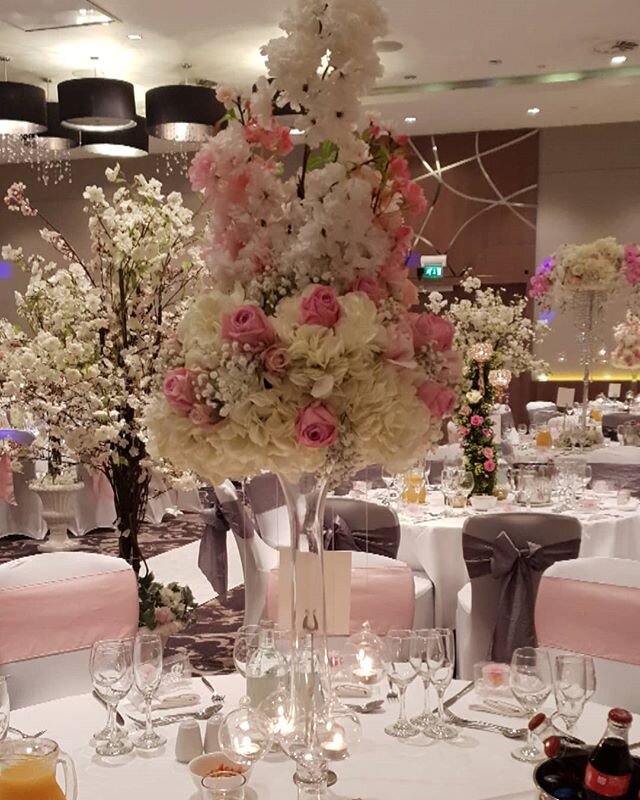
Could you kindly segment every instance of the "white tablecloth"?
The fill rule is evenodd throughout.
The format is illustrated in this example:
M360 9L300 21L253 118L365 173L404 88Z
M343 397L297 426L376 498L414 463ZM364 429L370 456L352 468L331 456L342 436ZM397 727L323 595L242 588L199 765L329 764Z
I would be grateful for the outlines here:
M434 584L435 596L435 619L438 626L454 627L458 592L469 579L462 552L462 530L465 517L446 517L416 518L400 510L401 540L397 558L405 562L414 569L424 571ZM624 512L618 510L578 516L582 529L580 556L600 556L632 559L640 561L640 511ZM508 507L513 511L525 511L523 507ZM550 509L541 508L536 510L549 512Z
M383 730L398 714L398 705L387 703L383 714L360 716L364 737L349 759L333 766L339 781L332 790L334 798L372 800L424 800L429 797L445 797L449 800L483 800L518 796L534 800L531 766L511 759L510 752L519 744L498 734L462 729L459 739L449 742L434 742L423 737L415 741L402 742L389 738ZM117 763L107 764L97 757L89 743L89 735L104 724L105 712L91 696L79 696L23 709L12 714L11 724L30 733L42 729L74 758L78 772L79 800L103 800L145 798L156 800L199 800L186 766L175 762L173 754L177 725L162 728L169 740L163 751L153 755L132 755ZM257 765L250 778L245 800L296 800L296 790L292 782L293 764L280 755ZM588 741L596 742L605 730L607 708L589 703L578 725L576 734ZM227 695L225 710L231 710L244 690L244 681L237 675L212 678L215 689ZM483 718L521 727L523 721L482 715L467 708L476 699L472 693L456 703L454 710L461 716L474 719ZM422 708L422 688L415 680L408 692L408 713L416 713ZM640 739L640 721L635 721L630 740ZM449 689L450 695L464 687L463 682L455 681ZM202 684L195 680L193 688L202 691ZM552 702L548 701L545 708L552 709Z

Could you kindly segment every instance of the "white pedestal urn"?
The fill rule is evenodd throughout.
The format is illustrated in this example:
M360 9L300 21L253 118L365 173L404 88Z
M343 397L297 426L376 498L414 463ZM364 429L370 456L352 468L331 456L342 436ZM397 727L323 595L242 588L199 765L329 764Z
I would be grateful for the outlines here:
M38 495L42 504L42 515L49 529L50 534L48 539L39 545L40 552L55 552L78 549L78 543L68 537L67 528L76 520L76 502L79 491L85 486L81 483L55 486L56 485L43 486L33 482L29 488Z

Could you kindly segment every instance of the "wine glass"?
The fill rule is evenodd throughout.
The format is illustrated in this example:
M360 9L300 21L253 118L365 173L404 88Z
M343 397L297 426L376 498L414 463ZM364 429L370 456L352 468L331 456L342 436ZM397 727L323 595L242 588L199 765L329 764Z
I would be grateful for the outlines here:
M431 683L435 686L438 702L438 713L436 719L428 731L428 735L437 739L449 739L456 738L458 734L454 726L448 723L445 718L443 702L444 693L452 681L455 663L455 648L453 632L449 629L438 628L427 631L426 642L426 659Z
M4 738L8 730L10 718L10 701L7 684L7 680L5 676L0 675L0 741Z
M517 424L517 431L520 437L521 445L525 443L528 430L528 426L525 424Z
M410 720L412 724L426 732L432 726L435 721L435 715L430 711L429 692L431 681L429 666L427 659L427 638L432 629L420 629L415 632L416 641L416 645L413 653L412 662L417 675L423 681L424 693L424 701L422 713L416 717Z
M427 490L430 488L430 484L429 480L431 472L432 465L431 458L427 457L424 461L424 465L423 467L425 487Z
M382 478L387 490L387 496L384 505L390 506L392 504L393 500L397 498L396 481L396 476L390 474L383 471Z
M459 489L466 498L468 499L472 493L475 487L475 481L473 473L470 471L465 471L458 483Z
M246 625L239 628L235 639L233 651L233 658L236 669L245 678L247 664L258 646L260 627L259 625Z
M590 464L586 463L583 468L582 476L583 489L586 490L589 486L593 477L592 468Z
M104 741L99 740L96 749L97 754L103 756L119 756L133 751L133 745L123 733L119 731L116 725L116 711L118 703L129 693L133 683L133 657L131 640L104 640L96 642L92 647L90 658L90 671L94 689L107 705L108 711L107 735Z
M153 728L152 715L152 704L153 698L159 687L162 678L163 662L163 642L159 635L151 633L139 633L135 639L133 655L133 666L135 685L144 699L145 707L146 724L144 732L134 740L135 747L145 750L154 750L166 743L166 739L158 734Z
M544 649L532 647L523 647L515 650L512 656L510 678L510 686L514 695L527 713L529 718L533 716L551 693L553 683L551 671L551 664L548 652ZM536 762L545 756L539 747L533 732L529 728L527 744L511 753L516 760L528 762Z
M396 738L409 738L414 736L420 731L406 718L406 691L410 683L418 676L414 666L418 642L412 630L391 630L383 641L383 657L385 670L389 679L398 689L400 708L398 720L392 725L385 727L385 733Z
M593 668L593 660L587 656L577 654L556 656L554 664L554 692L559 715L565 724L567 732L571 734L584 709L587 698L590 674L594 672L586 666L590 660Z

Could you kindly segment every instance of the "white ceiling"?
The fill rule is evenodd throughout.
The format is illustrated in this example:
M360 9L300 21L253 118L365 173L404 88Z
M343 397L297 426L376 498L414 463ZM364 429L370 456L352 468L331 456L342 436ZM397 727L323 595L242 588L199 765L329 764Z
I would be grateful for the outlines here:
M415 116L419 121L409 129L414 133L640 120L640 48L630 54L624 68L609 67L609 56L594 52L594 46L603 40L640 39L640 0L381 0L390 13L389 38L404 43L401 51L382 55L386 73L379 86L403 86L408 91L369 98L368 105L381 108L384 118L403 127L404 116ZM104 0L100 5L120 20L109 25L27 33L0 21L0 55L11 57L9 79L37 82L45 76L56 82L75 76L93 75L98 55L97 73L134 82L139 106L143 111L145 91L153 86L181 81L180 63L187 61L193 65L190 76L248 87L263 69L259 46L278 33L277 22L287 0ZM417 84L590 70L607 69L606 76L580 82L432 91L409 88ZM55 7L64 0L0 0L0 20L27 6ZM525 112L531 105L542 108L535 120ZM128 41L127 33L141 33L142 41ZM627 67L635 67L639 75L624 74ZM417 75L415 82L403 79L406 74ZM501 59L501 65L489 64L490 59Z

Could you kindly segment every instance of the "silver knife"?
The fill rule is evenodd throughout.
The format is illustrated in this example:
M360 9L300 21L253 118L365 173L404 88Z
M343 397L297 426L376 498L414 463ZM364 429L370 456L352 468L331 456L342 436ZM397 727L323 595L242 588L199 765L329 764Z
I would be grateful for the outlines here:
M459 691L443 703L443 708L447 709L450 707L460 699L474 689L474 683L475 682L471 681L464 687ZM432 711L433 714L435 714L439 711L437 705Z

